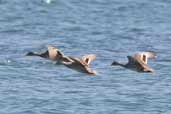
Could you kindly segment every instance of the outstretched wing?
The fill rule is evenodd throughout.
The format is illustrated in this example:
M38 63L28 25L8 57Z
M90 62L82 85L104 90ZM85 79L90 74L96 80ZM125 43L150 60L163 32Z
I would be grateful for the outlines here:
M129 61L127 65L129 66L129 65L133 67L134 68L138 69L140 71L151 72L155 71L149 66L147 65L149 64L145 64L143 61L132 56L127 56L128 60Z
M72 63L74 62L74 59L71 57L67 56L63 56L60 60L61 62L65 62Z
M53 60L57 60L59 56L60 57L65 55L57 48L51 45L48 45L49 58Z
M147 51L149 52L138 52L133 55L133 58L140 62L144 63L142 64L147 64L148 62L148 58L154 58L156 55L156 53L152 51Z
M82 57L81 56L81 61L82 61L87 65L89 65L93 59L94 60L96 58L96 54L90 54L86 55Z

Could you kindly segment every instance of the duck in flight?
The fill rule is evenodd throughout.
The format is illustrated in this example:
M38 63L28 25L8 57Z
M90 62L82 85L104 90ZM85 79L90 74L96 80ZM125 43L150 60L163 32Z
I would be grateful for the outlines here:
M148 58L154 58L156 55L156 53L152 51L147 51L149 52L138 52L136 53L132 56L127 56L128 60L128 62L126 63L121 63L116 61L112 61L114 62L110 65L119 65L126 68L139 72L154 72L154 70L150 67L149 66L147 63L148 62Z
M32 52L32 51L27 53L26 56L36 56L41 57L47 59L53 60L54 61L58 61L59 59L58 53L60 50L55 47L51 45L48 45L48 50L47 50L43 52Z
M67 67L83 73L94 74L98 73L96 71L96 70L91 69L89 66L90 62L97 57L96 56L95 54L89 54L79 58L80 57L65 56L60 50L53 46L49 45L48 44L48 49L47 51L38 53L39 52L29 52L25 55L28 56L38 56L43 58L48 59L55 61L57 61L57 63L65 65Z
M86 55L82 57L74 57L61 55L60 60L61 63L67 67L71 69L75 70L79 72L90 74L97 74L96 70L91 69L89 66L92 60L96 58L96 55L94 54L90 54Z

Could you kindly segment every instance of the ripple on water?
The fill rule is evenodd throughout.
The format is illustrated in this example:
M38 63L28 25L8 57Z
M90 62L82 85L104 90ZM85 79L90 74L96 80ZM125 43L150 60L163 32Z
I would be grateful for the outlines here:
M57 0L32 0L28 1L22 0L0 0L0 35L1 39L0 44L0 113L5 114L90 114L97 114L101 113L106 114L157 114L171 114L171 100L171 88L170 79L171 61L170 30L171 26L170 17L170 6L168 1L141 1L131 0L119 1L121 0L110 1L98 0L94 1L88 0L79 1L71 0L67 1ZM91 68L98 70L98 75L91 75L83 74L67 68L62 65L56 65L54 62L37 57L24 57L28 51L35 51L40 52L46 50L48 44L55 45L67 55L80 56L90 53L97 53L97 58L91 64ZM157 52L158 58L149 61L149 65L155 69L155 73L139 73L116 66L111 68L110 64L115 60L122 61L127 61L126 56L142 50L152 50Z

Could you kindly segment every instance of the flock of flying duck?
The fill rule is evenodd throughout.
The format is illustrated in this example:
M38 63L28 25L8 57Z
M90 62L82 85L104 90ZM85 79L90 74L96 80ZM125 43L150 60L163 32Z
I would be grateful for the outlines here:
M51 45L49 45L47 50L44 52L39 52L41 53L35 52L29 52L25 55L28 56L37 56L55 61L58 63L62 64L69 68L83 73L92 74L97 74L97 71L93 69L92 70L89 66L92 60L96 58L96 54L89 54L82 57L78 57L68 56L64 55L60 50L55 47ZM128 60L128 62L127 63L123 63L115 61L113 61L111 65L119 65L125 68L126 68L139 72L154 72L154 70L150 67L148 66L147 62L148 58L154 58L156 55L156 53L152 51L146 51L148 52L143 51L145 52L138 52L136 53L132 56L127 56Z

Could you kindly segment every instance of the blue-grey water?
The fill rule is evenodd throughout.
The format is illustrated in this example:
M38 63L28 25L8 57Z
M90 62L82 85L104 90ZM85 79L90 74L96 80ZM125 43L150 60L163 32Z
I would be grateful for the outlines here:
M171 0L48 0L0 0L0 114L171 114ZM98 75L89 75L77 72L61 65L57 65L51 61L36 57L26 57L25 54L29 51L42 51L46 50L48 44L54 45L60 49L67 55L82 56L89 53L93 53L97 54L97 58L91 64L91 68L98 70ZM151 50L157 52L157 58L149 60L149 65L155 69L155 73L139 73L119 67L111 67L112 60L127 61L126 56L142 50Z

